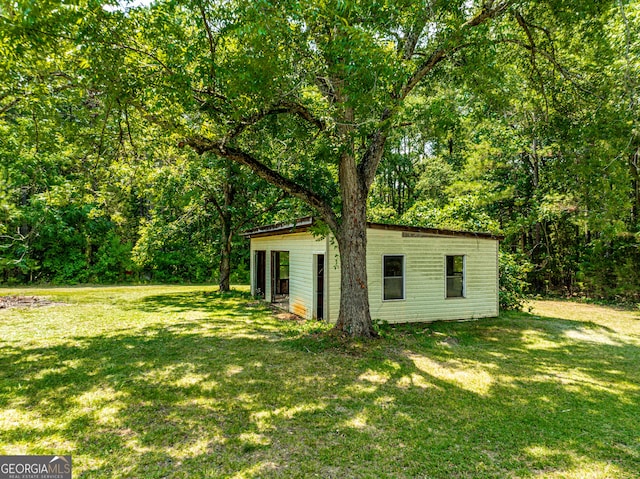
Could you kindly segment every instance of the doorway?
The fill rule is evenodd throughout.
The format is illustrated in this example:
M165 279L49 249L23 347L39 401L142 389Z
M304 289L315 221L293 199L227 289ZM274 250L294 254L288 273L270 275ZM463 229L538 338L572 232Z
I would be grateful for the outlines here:
M276 303L282 307L287 307L289 299L289 251L272 251L271 256L271 302Z
M325 280L325 254L317 254L314 261L315 265L315 304L315 318L319 320L324 319L324 302Z
M266 289L266 251L260 250L255 252L255 266L256 270L255 283L254 295L260 298L265 299Z

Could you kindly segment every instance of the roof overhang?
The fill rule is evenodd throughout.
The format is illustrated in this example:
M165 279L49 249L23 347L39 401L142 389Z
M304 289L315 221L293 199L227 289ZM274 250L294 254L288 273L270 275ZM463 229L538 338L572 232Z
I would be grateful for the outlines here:
M452 230L433 228L419 227L400 225L373 223L368 222L366 227L373 229L397 231L401 231L404 237L430 237L437 236L478 238L487 239L500 240L504 239L504 236L486 232L477 232L458 230Z
M367 228L381 230L398 231L402 232L404 237L432 237L436 236L457 237L466 237L480 239L502 240L505 236L484 232L478 232L451 230L400 225L376 223L367 222ZM294 220L293 222L285 222L262 226L244 231L241 235L250 238L262 237L305 232L316 223L315 217L309 216Z
M242 235L249 238L298 233L306 231L315 223L315 219L311 216L299 218L291 222L285 222L262 226L250 229L243 232Z

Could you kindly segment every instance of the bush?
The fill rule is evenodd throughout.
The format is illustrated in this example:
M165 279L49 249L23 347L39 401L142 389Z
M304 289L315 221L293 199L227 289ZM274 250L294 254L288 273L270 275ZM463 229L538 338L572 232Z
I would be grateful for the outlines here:
M630 303L634 303L640 300L640 234L623 234L616 237L605 239L598 239L589 244L577 276L582 283L585 291L591 298Z
M532 265L524 256L505 252L500 252L499 259L499 271L500 275L499 286L499 302L501 310L518 310L522 308L524 304L528 290L529 284L526 280L527 274L531 271Z
M103 243L98 249L95 255L95 263L91 269L93 274L92 281L105 284L123 282L131 276L136 268L131 258L131 253L132 247L130 243L123 243L119 237L111 230L106 236Z
M232 284L245 285L250 284L250 272L246 265L242 262L237 262L234 270L232 265L232 269L230 280Z

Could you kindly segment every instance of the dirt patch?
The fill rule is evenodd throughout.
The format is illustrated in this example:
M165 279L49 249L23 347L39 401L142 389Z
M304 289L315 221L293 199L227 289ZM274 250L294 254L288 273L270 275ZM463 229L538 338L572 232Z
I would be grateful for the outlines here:
M304 321L304 318L288 312L283 312L282 310L274 311L274 315L277 319L285 321Z
M304 321L304 318L297 315L289 312L278 307L272 304L269 305L274 317L280 320L289 321Z
M31 308L55 305L60 305L65 303L53 302L47 299L35 296L13 296L0 296L0 310L12 308Z

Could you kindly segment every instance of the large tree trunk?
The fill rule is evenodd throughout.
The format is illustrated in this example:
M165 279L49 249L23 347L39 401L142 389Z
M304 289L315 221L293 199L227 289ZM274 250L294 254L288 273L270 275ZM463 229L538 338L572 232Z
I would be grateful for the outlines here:
M372 337L377 335L373 327L369 306L366 260L366 215L359 215L359 217L345 218L340 234L337 239L340 254L341 272L341 289L339 314L335 329L352 336L367 337Z
M335 329L352 336L365 337L372 337L377 335L373 327L369 306L366 262L367 240L367 228L366 203L368 189L358 172L353 156L346 153L341 159L339 172L342 202L342 219L336 237L340 254L341 268L341 283L340 310Z

